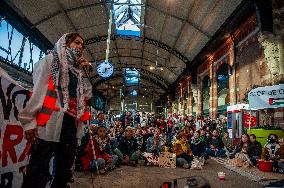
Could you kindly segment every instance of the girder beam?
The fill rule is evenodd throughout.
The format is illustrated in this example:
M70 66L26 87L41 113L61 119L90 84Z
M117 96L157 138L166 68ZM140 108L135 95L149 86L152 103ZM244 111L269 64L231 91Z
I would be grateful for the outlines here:
M160 48L161 48L177 57L179 59L187 65L190 63L190 60L175 49L169 46L168 45L154 39L149 38L145 37L142 38L134 36L116 35L112 35L111 38L111 40L121 39L128 40L134 39L143 43L151 44ZM87 45L99 42L105 41L107 40L107 36L99 36L97 37L91 38L86 40L86 45Z

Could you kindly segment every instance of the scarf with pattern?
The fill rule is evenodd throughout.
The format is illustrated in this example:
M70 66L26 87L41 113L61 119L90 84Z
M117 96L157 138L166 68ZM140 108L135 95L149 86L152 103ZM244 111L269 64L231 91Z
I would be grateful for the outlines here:
M94 136L94 137L98 145L99 151L104 151L108 142L109 141L105 138L106 139L102 139L97 135Z
M69 70L78 78L78 82L76 90L77 92L77 115L76 115L78 119L83 115L84 111L84 96L83 92L84 92L83 72L80 70L76 60L80 55L80 49L69 48L66 46L66 42L65 38L67 34L64 34L56 43L54 48L51 52L53 55L53 61L51 67L51 73L53 82L57 89L57 94L59 97L61 104L63 108L63 112L67 112L69 105L70 100L69 97L69 92L68 88L69 82Z
M156 147L158 145L159 141L159 139L160 135L155 132L154 137L154 143L153 143Z

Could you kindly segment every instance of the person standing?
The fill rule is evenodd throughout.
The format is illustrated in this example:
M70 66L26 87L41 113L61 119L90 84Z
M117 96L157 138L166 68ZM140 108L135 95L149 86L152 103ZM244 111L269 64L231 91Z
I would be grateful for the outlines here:
M25 108L19 113L19 119L23 127L27 141L31 143L31 156L23 182L22 188L44 188L50 179L49 168L49 163L53 153L55 153L54 178L50 188L62 188L66 187L71 174L71 168L74 162L77 146L77 138L83 131L82 124L91 118L87 105L90 101L92 93L91 85L85 74L85 70L90 64L83 56L84 42L83 38L77 33L66 33L57 42L53 50L45 57L35 64L33 75L33 93Z

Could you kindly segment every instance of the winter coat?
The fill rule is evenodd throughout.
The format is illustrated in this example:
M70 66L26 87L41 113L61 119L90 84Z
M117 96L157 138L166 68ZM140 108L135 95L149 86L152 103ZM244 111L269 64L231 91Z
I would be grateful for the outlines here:
M208 144L210 148L210 145L213 145L216 149L220 150L224 148L224 144L221 138L219 137L215 138L215 139L211 137L210 139L209 137Z
M199 139L192 138L191 140L190 147L192 151L193 155L197 156L201 156L205 151L205 146L204 142Z
M262 151L262 147L260 142L256 141L253 143L252 142L253 152L253 156L256 156L261 157Z
M280 159L284 159L284 147L282 144L282 146L278 144L277 143L273 151L272 146L271 144L266 144L264 148L264 152L263 153L262 158L266 160L272 160L276 161Z
M121 152L123 155L127 155L130 156L135 152L138 150L138 146L137 141L134 137L130 137L132 138L129 140L124 136L120 139L119 143L118 148Z
M177 140L175 144L173 146L173 152L176 153L177 157L183 153L184 153L190 156L193 156L192 152L190 148L190 146L187 142L185 143L184 143L179 140Z

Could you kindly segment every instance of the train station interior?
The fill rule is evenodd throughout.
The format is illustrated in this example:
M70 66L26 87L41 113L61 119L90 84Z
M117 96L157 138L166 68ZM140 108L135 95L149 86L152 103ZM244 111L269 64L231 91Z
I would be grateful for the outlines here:
M194 182L201 187L255 187L284 186L283 176L284 168L284 1L280 0L48 0L0 0L0 166L0 187L85 187L191 187L190 183ZM243 152L243 145L254 150ZM269 157L271 147L272 143L273 158ZM255 139L260 145L260 150L255 143ZM245 142L243 136L250 140Z

